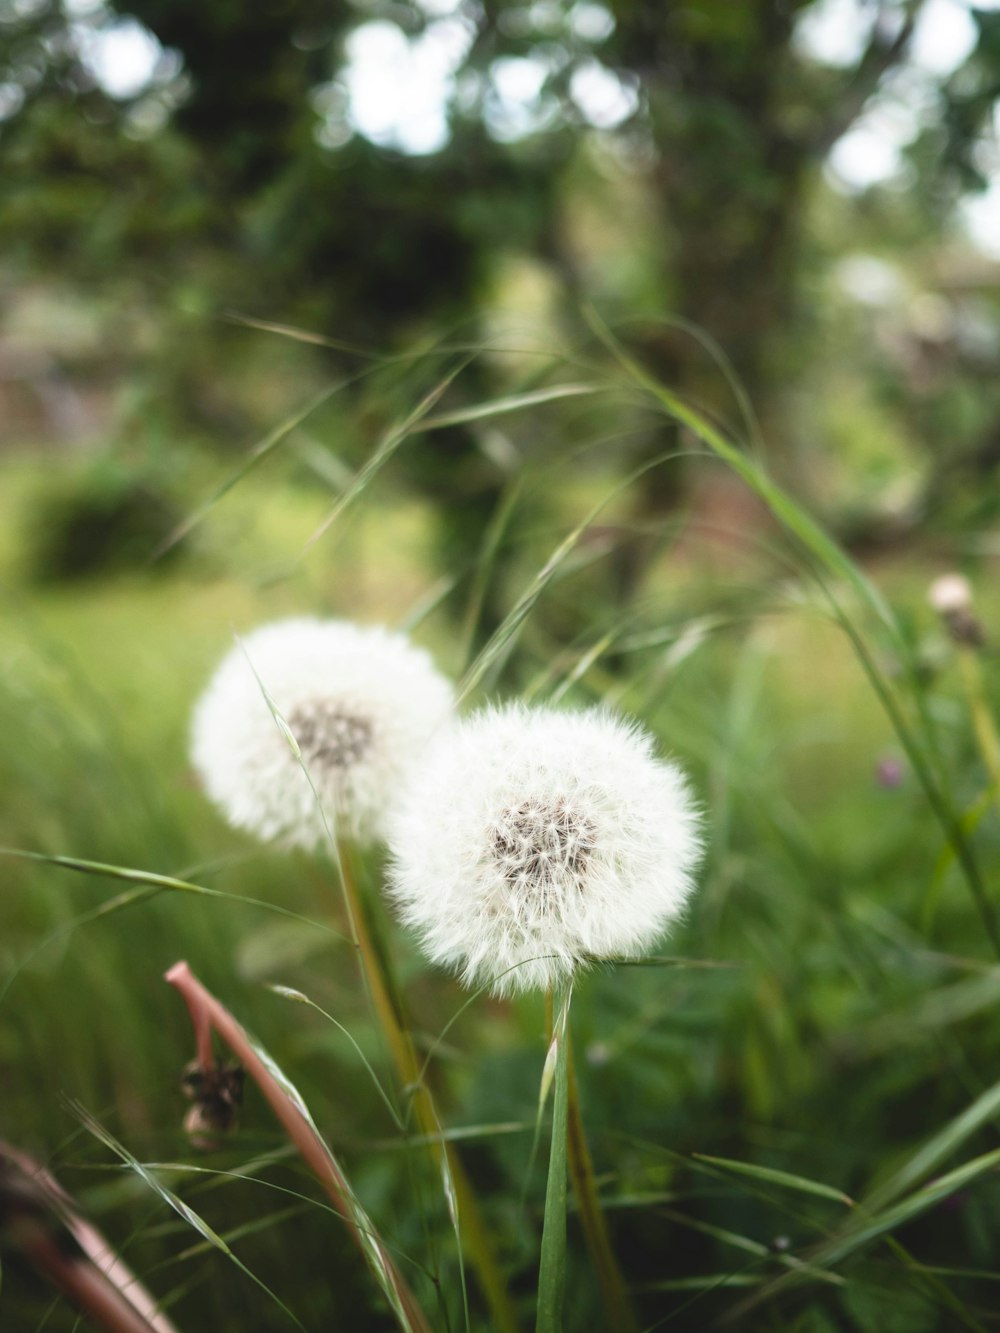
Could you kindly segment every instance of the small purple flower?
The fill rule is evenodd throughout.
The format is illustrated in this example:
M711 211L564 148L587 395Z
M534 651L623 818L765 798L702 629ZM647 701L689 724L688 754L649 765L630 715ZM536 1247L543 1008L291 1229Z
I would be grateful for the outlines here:
M885 755L877 762L875 773L875 779L878 786L887 790L894 790L902 786L905 775L904 763L896 755Z

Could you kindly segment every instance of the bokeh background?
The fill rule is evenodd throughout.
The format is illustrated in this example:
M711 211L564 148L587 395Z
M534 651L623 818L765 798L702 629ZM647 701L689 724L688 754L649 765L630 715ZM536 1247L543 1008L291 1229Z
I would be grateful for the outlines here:
M1000 5L952 0L357 0L0 1L0 837L5 847L186 876L229 896L194 900L5 856L0 894L0 1135L52 1164L188 1329L262 1329L388 1326L350 1246L258 1105L204 1174L163 1173L281 1299L272 1301L80 1127L81 1104L144 1161L189 1162L178 1077L191 1037L161 972L183 955L261 1036L302 1090L388 1232L438 1280L443 1322L462 1327L441 1201L393 1136L355 1051L321 1016L276 998L262 983L294 985L347 1025L378 1065L379 1043L343 945L329 868L232 834L199 794L186 759L190 707L234 633L288 613L345 616L410 629L457 678L475 663L469 706L492 694L613 704L637 715L694 775L711 841L697 905L662 966L596 973L575 1002L585 1107L617 1246L647 1327L703 1328L763 1292L738 1327L787 1330L984 1328L996 1324L997 1185L990 1169L832 1260L822 1278L771 1288L857 1214L802 1181L861 1197L945 1134L912 1183L994 1149L1000 971L991 937L1000 843L989 755L1000 538ZM449 1124L468 1129L469 1155L529 1326L545 1170L529 1161L545 1027L540 1000L466 1009L445 1045ZM13 1256L4 1259L0 1325L71 1329L74 1314ZM954 567L971 578L986 645L961 650L926 603L927 583ZM398 939L400 959L428 1033L440 1031L466 998ZM595 1327L592 1281L573 1227L568 1328ZM733 440L756 478L773 478L790 510L706 448L702 424ZM695 1151L795 1175L800 1188L698 1162ZM848 560L826 564L794 528L808 513ZM648 384L695 414L680 421Z

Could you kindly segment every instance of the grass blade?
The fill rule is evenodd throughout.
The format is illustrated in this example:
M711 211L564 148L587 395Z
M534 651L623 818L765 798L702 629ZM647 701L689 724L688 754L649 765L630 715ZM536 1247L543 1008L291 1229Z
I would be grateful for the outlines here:
M86 1129L112 1152L212 1247L220 1251L282 1310L294 1324L305 1332L305 1327L279 1297L240 1260L221 1236L193 1209L163 1183L154 1172L136 1158L79 1103L71 1102L71 1107Z
M772 1184L777 1184L801 1192L831 1199L851 1207L855 1206L855 1201L845 1193L833 1187L814 1180L777 1169L694 1152L692 1156L698 1160Z

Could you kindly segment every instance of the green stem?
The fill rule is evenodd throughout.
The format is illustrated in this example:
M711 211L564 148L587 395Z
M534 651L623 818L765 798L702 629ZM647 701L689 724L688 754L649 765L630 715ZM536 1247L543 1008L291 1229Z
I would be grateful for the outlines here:
M400 1083L410 1099L412 1112L442 1175L456 1233L462 1249L469 1260L490 1310L493 1327L500 1333L519 1333L519 1320L496 1254L493 1239L484 1220L472 1185L455 1146L443 1139L434 1099L415 1051L406 1018L404 1002L385 955L377 946L372 919L360 891L348 850L338 843L338 868L352 935L378 1022L382 1028Z
M1000 806L1000 741L986 695L977 649L971 645L959 644L957 653L962 682L979 749L993 789L994 798Z
M884 682L867 644L852 623L833 602L834 611L838 622L850 639L863 670L891 721L928 801L945 833L980 915L987 936L996 955L1000 959L1000 933L993 904L988 896L968 840L946 792L935 780L928 762L909 727L892 692Z
M567 1143L569 1087L568 1017L571 994L571 984L553 998L553 1042L556 1047L555 1082L551 1144L541 1248L537 1303L536 1333L562 1333L566 1253L567 1178Z
M579 1215L586 1245L597 1274L607 1318L607 1327L610 1333L638 1333L638 1325L621 1271L614 1253L604 1213L601 1207L592 1161L586 1137L574 1064L571 1038L567 1030L566 1051L568 1094L568 1154L569 1170L579 1209Z

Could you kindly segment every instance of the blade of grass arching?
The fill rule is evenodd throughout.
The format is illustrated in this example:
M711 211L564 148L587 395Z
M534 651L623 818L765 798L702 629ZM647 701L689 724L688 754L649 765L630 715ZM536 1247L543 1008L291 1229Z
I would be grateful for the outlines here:
M303 1004L314 1010L337 1028L348 1040L359 1057L375 1088L394 1122L400 1129L404 1127L397 1110L385 1090L381 1082L357 1041L347 1028L302 992L286 986L272 983L266 988L279 996L297 1003Z
M562 1333L565 1284L568 1168L567 1151L568 1111L568 1022L572 986L568 983L553 998L553 1040L556 1045L554 1080L555 1084L549 1164L540 1255L537 1303L536 1333Z
M420 428L422 432L435 430L487 419L539 406L570 397L591 396L606 391L606 386L591 384L562 384L525 393L508 395L424 419Z
M1000 1080L988 1089L936 1134L884 1183L873 1191L864 1201L864 1207L868 1214L883 1208L933 1170L985 1124L992 1122L1000 1115Z
M170 876L81 858L47 854L19 848L0 847L0 855L72 870L86 874L138 883L156 888L193 893L201 895L231 897L219 890L215 890Z
M406 634L412 634L427 617L449 596L456 586L457 578L451 575L446 575L439 579L414 603L398 625L399 630Z
M1000 1164L1000 1149L995 1149L961 1165L883 1211L872 1216L871 1209L866 1206L867 1219L848 1234L821 1247L814 1258L825 1266L840 1262L877 1238L908 1222L986 1173L994 1171Z
M338 498L324 520L312 533L299 553L300 560L323 537L348 506L354 503L407 438L423 429L422 423L427 415L471 360L471 356L460 361L427 393L406 417L390 426L383 434L375 449L354 477L352 482Z
M359 378L357 374L344 378L327 387L294 412L270 432L251 449L241 464L228 475L194 511L181 521L155 549L149 559L149 564L158 561L200 524L225 495L266 458L296 429L329 400Z
M315 1175L349 1228L399 1325L407 1333L431 1333L425 1315L344 1174L334 1154L320 1134L301 1094L261 1045L251 1038L228 1010L195 978L183 961L170 969L165 979L181 993L190 1011L202 1068L210 1050L209 1029L215 1030L255 1081L291 1140Z
M238 1170L206 1167L191 1163L167 1160L144 1162L145 1170L177 1176L192 1176L197 1179L190 1191L191 1195L202 1194L238 1181L251 1184L261 1189L290 1197L297 1202L288 1207L298 1213L310 1208L325 1212L340 1219L341 1215L333 1206L302 1192L263 1178L252 1169ZM258 1168L285 1160L294 1154L294 1146L288 1145L287 1151L282 1154L269 1154L266 1161L257 1161ZM159 1228L147 1227L144 1235L171 1234L172 1225Z
M305 1327L279 1297L239 1259L226 1243L203 1218L157 1178L154 1172L136 1158L79 1102L71 1101L69 1105L84 1127L100 1142L111 1151L211 1246L222 1253L275 1303L290 1320L305 1333Z
M994 952L1000 957L1000 927L997 923L994 905L990 901L959 817L945 791L936 781L929 762L907 722L894 693L884 678L868 645L858 628L835 603L835 616L851 642L862 668L891 722L948 842L952 847Z
M893 615L878 590L810 515L768 477L760 463L745 454L699 413L662 385L626 352L592 307L586 307L585 314L594 333L635 382L658 401L670 417L687 427L691 433L728 465L767 506L784 528L788 531L830 571L843 577L876 614L898 643L900 639Z
M727 464L766 505L775 518L825 570L845 580L880 622L901 660L909 665L910 651L884 598L856 564L802 507L771 479L759 463L741 451L700 414L659 383L626 353L592 308L587 310L587 319L599 340L607 347L633 380L660 403L669 416L688 428L706 447ZM818 569L813 571L830 603L836 619L850 639L864 671L890 719L938 821L955 851L993 949L1000 958L1000 930L972 853L947 794L934 777L932 765L909 724L862 633L837 600L832 588L820 577Z
M1000 968L992 967L986 970L939 988L927 991L910 1005L879 1017L852 1039L852 1043L867 1057L899 1049L905 1044L925 1040L928 1032L934 1032L963 1021L985 1010L994 1010L1000 998Z
M456 657L457 662L464 665L470 657L494 561L517 504L521 498L524 487L522 474L517 474L508 483L490 520L481 546L476 558L471 589L459 635L460 648Z
M559 684L545 695L552 706L557 705L571 688L581 680L604 654L610 650L615 643L617 635L617 630L610 630L589 646L578 658L570 669L561 673ZM548 670L526 690L526 698L536 697L540 693L545 693L553 674Z
M657 1208L657 1214L673 1222L756 1256L770 1263L777 1263L789 1269L802 1270L811 1277L834 1286L844 1286L848 1281L840 1275L815 1266L794 1255L777 1251L770 1246L746 1236L691 1217L670 1208Z
M230 323L264 332L271 333L295 341L353 355L372 363L379 362L385 364L397 359L358 345L281 323L262 320L234 311L222 312L221 318Z
M942 848L935 862L933 873L924 898L920 915L921 926L925 932L929 932L934 922L947 876L957 858L955 846L948 841ZM959 827L967 840L975 831L993 803L994 791L987 787L959 817Z
M673 314L641 321L680 330L703 348L723 376L736 404L746 430L751 449L755 452L762 452L764 444L759 421L750 397L735 367L723 348L707 330L680 316Z
M642 1284L640 1290L647 1292L683 1292L687 1291L708 1292L721 1288L758 1287L764 1279L760 1276L741 1269L731 1273L709 1274L682 1278L664 1279ZM652 1327L662 1327L668 1319ZM679 1310L671 1313L670 1319L675 1317ZM752 1264L747 1266L751 1269L757 1265Z
M389 1140L383 1139L368 1142L367 1146L380 1151L397 1151L404 1148L434 1143L449 1143L480 1139L487 1139L514 1134L528 1133L533 1127L529 1121L512 1121L455 1127L430 1135L411 1135L403 1144L397 1139Z
M308 1201L298 1204L294 1204L287 1207L248 1221L228 1229L221 1235L226 1244L230 1246L238 1241L262 1232L268 1232L293 1218L301 1216L308 1210ZM191 1246L176 1256L178 1262L183 1262L199 1256L213 1248L208 1241L202 1241Z
M668 459L679 456L677 451L670 451L641 465L604 495L583 518L558 544L525 588L511 610L468 668L457 686L456 697L459 704L479 685L488 671L511 650L517 634L546 588L561 568L588 528L613 499L627 490L647 472Z
M144 890L121 894L59 928L33 948L12 970L0 988L0 1004L4 1000L19 973L49 942L82 924L152 897L161 892L178 892L250 906L305 924L342 939L342 935L332 927L274 903L227 892L166 875L79 858L45 854L23 849L0 847L0 855L77 872L85 875L120 880L145 886Z
M886 1237L886 1246L899 1261L927 1290L931 1297L938 1301L941 1306L950 1310L964 1327L975 1333L986 1333L982 1324L970 1314L964 1303L956 1296L942 1279L944 1276L918 1260L894 1237L890 1235Z
M1000 1149L996 1149L960 1166L882 1212L874 1213L868 1203L858 1205L847 1226L836 1235L813 1250L810 1255L810 1263L827 1269L835 1266L877 1240L887 1236L890 1246L895 1242L889 1233L904 1225L985 1174L994 1171L1000 1163ZM725 1322L739 1325L751 1311L809 1275L796 1273L785 1273L727 1315Z
M692 1153L692 1157L699 1161L714 1165L735 1173L745 1175L769 1184L774 1184L800 1192L830 1199L853 1208L856 1202L844 1192L827 1184L781 1170L700 1153Z
M664 1158L682 1170L693 1170L710 1178L714 1181L723 1181L731 1186L733 1181L725 1170L687 1153L683 1153L659 1143L633 1135L615 1131L611 1128L608 1132L633 1148L640 1150L651 1156ZM746 1190L765 1201L767 1205L788 1217L797 1225L813 1231L823 1231L815 1216L789 1201L784 1193L777 1193L746 1176ZM796 1190L796 1195L803 1193Z

